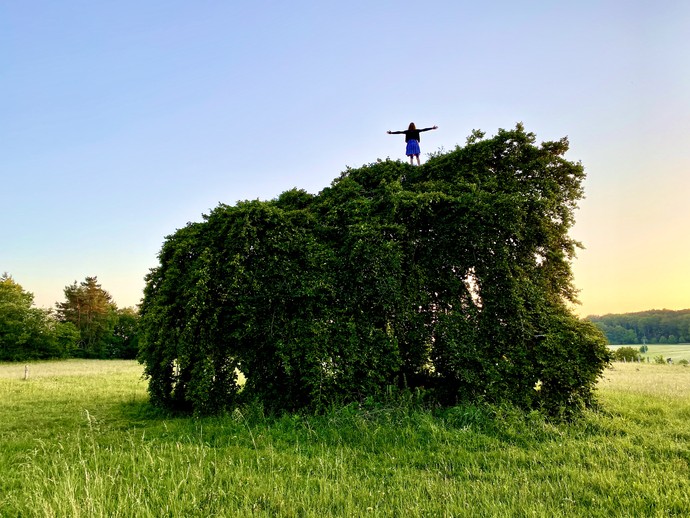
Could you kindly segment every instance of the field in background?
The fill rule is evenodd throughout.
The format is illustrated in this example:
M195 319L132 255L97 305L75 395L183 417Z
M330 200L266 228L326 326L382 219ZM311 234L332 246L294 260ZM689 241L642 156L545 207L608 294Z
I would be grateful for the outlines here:
M690 404L690 367L669 365L624 363L616 362L606 371L603 378L599 383L599 389L604 401L609 400L612 394L635 397L640 396L660 402L676 403L686 401Z
M655 344L647 344L648 350L647 352L642 354L643 358L650 358L650 361L653 361L655 357L661 355L665 358L672 358L674 362L684 359L690 361L690 344L663 345ZM637 350L642 346L639 344L631 344L629 345L610 345L611 349L614 349L622 347L631 347Z
M244 408L224 417L198 419L163 415L148 405L141 367L135 361L72 361L29 364L29 379L24 381L24 365L0 364L0 516L291 516L690 516L690 368L677 365L614 364L599 385L600 412L589 411L582 420L569 424L550 423L537 413L523 413L510 408L459 407L442 411L423 410L412 401L391 401L389 405L350 406L321 416L265 417L259 407Z
M141 377L143 373L143 368L138 362L130 360L85 360L72 359L61 361L41 361L25 363L0 363L0 378L13 379L23 379L25 374L25 367L29 368L29 378L36 379L75 377L96 377L101 378L111 375L128 377L135 376Z

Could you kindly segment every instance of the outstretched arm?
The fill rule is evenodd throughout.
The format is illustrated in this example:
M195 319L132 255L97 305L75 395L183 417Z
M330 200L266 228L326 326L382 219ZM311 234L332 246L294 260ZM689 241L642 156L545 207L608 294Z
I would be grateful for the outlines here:
M387 133L390 134L402 134L406 132L402 131L392 131L388 130Z
M418 131L422 132L431 130L435 130L438 129L438 126L434 125L433 127L426 128L418 130Z

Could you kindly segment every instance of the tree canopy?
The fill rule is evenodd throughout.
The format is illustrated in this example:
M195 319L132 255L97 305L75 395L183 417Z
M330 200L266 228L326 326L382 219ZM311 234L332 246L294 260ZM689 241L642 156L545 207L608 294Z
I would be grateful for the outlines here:
M70 323L78 330L78 343L73 355L86 358L117 358L134 359L138 350L138 333L139 315L133 308L118 309L109 292L103 289L96 276L91 277L87 276L84 281L66 286L64 290L65 301L57 304L57 316L61 322Z
M59 358L69 356L74 349L77 338L77 331L73 326L60 323L53 319L49 311L34 307L34 298L33 294L23 289L9 274L5 273L0 278L0 361L23 361L37 359Z
M232 206L221 204L197 223L191 223L167 237L159 255L160 263L148 276L141 310L142 324L140 359L144 364L153 403L203 413L228 409L243 399L259 399L268 410L320 409L332 404L379 396L391 387L421 390L440 405L466 400L507 401L528 408L543 408L552 413L569 412L591 402L593 386L610 357L602 334L590 323L577 319L568 308L575 299L570 262L579 244L568 236L585 177L582 165L566 160L567 139L537 145L535 136L520 125L488 139L478 130L452 152L435 154L420 168L389 159L346 171L316 196L295 188L270 201L244 201ZM247 380L242 388L237 381L240 371Z
M73 357L134 359L138 351L139 319L138 311L133 308L118 309L108 292L103 289L95 277L86 277L85 281L66 286L64 291L66 300L56 304L57 311L34 307L33 294L25 290L6 272L0 278L0 361L19 361Z
M76 281L71 285L65 287L64 292L66 301L57 303L58 316L62 322L71 322L81 332L78 347L80 356L94 358L104 357L108 339L112 334L115 321L113 317L116 307L109 293L101 287L96 277L88 277L78 285Z

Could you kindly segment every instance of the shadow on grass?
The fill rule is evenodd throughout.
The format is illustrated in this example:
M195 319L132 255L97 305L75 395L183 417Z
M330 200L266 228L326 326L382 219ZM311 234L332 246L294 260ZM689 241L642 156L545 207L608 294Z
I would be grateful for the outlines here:
M246 404L217 416L196 417L188 414L160 409L142 398L122 403L114 410L123 430L145 431L147 437L163 441L206 445L215 448L238 446L254 449L267 448L290 448L298 444L318 444L324 447L346 447L355 450L375 451L385 448L385 444L408 443L426 449L450 442L464 443L469 436L475 437L477 446L489 442L498 447L507 446L528 450L537 444L563 440L564 435L582 438L620 432L605 426L606 417L593 411L585 415L579 420L567 423L554 423L537 411L528 412L515 407L465 404L447 408L429 407L408 402L393 404L366 402L334 407L320 414L288 413L278 415L266 414L260 404Z

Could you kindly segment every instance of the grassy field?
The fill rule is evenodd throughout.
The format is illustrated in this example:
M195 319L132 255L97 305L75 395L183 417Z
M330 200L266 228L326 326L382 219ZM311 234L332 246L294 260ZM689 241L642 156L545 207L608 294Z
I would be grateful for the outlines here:
M690 516L690 368L676 365L614 364L599 385L600 410L573 424L552 424L536 413L527 414L507 408L460 407L442 411L423 410L410 403L344 408L319 417L289 416L269 419L257 408L247 408L222 418L172 418L149 408L139 364L123 361L71 361L30 364L29 380L23 380L25 366L0 364L0 516L100 517L279 516L587 516Z
M647 353L642 354L643 358L649 358L652 362L656 356L662 355L665 358L671 358L675 362L684 359L690 361L690 344L662 345L653 344L647 345L648 349ZM632 347L637 350L640 348L640 344L634 344L632 345L619 345L611 346L612 349L623 347Z

